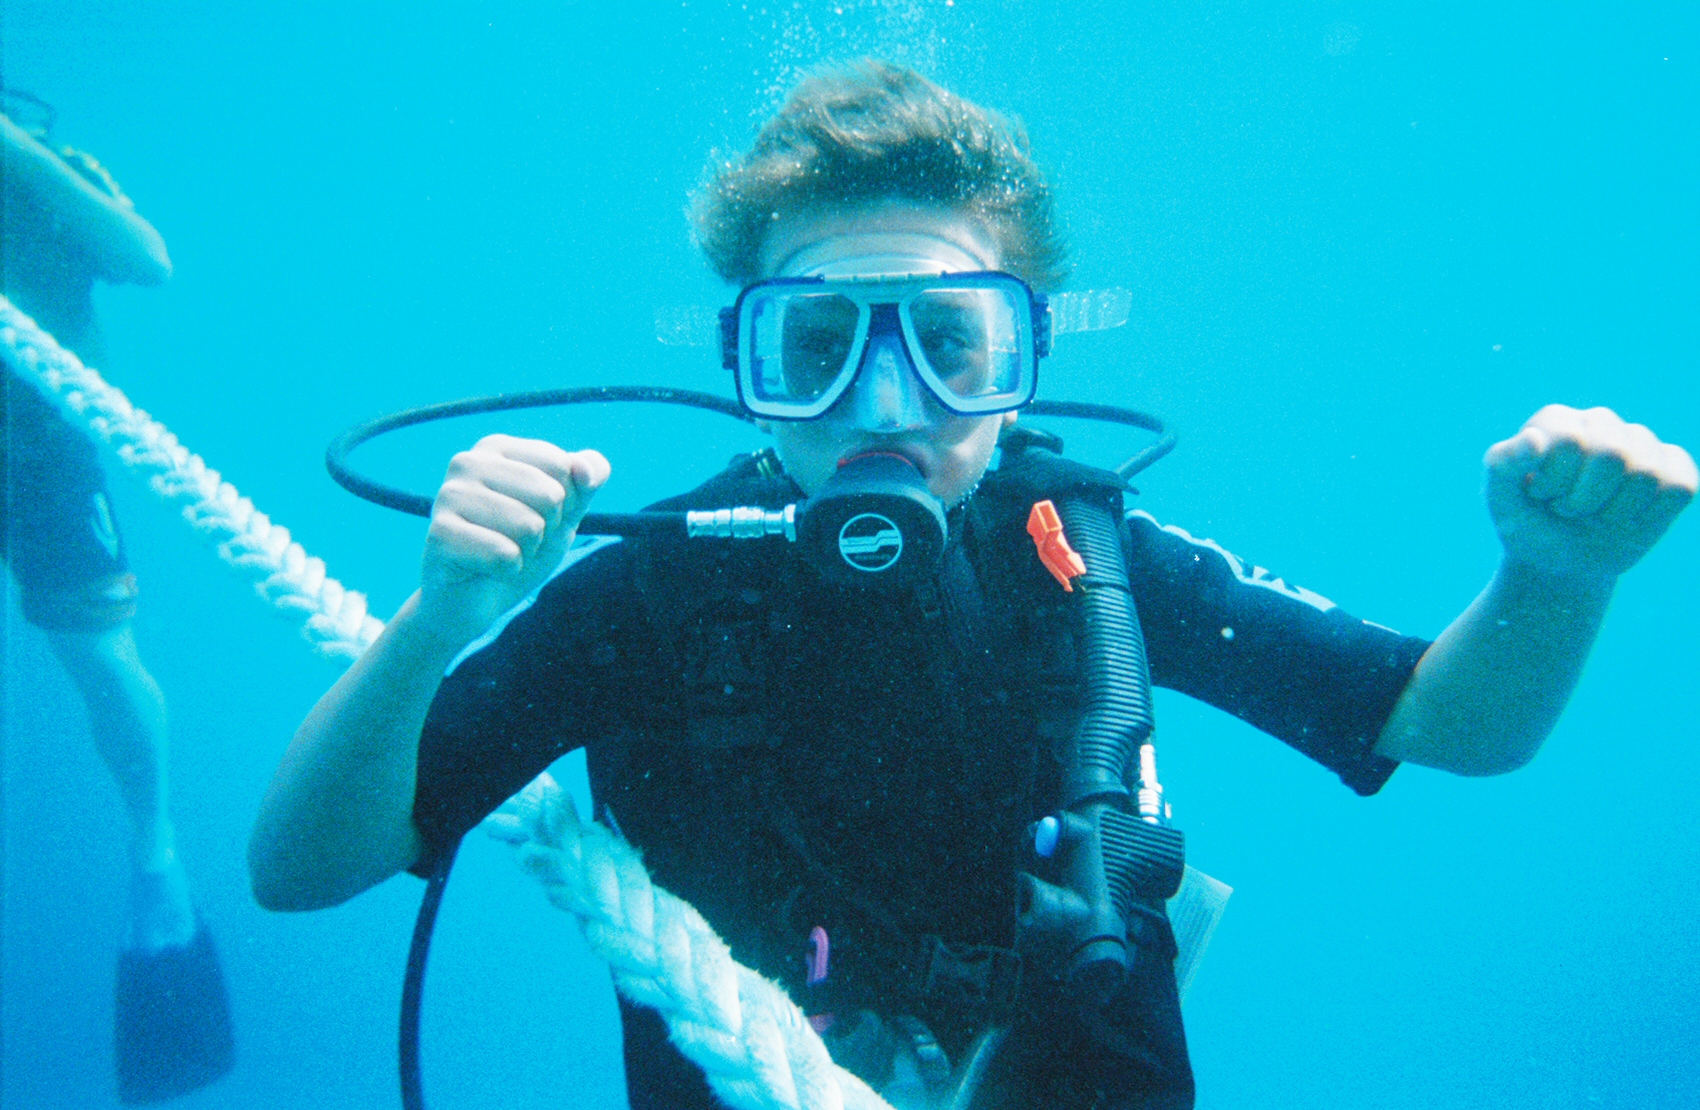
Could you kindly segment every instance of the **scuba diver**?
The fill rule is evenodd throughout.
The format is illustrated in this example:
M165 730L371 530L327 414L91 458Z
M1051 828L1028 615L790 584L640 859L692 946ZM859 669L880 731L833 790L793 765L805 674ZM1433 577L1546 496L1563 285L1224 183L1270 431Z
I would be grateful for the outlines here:
M1546 408L1486 455L1488 506L1506 553L1487 590L1432 643L1361 620L1189 533L1124 508L1125 477L1062 459L1056 440L1018 425L1049 343L1044 298L1065 268L1050 192L1018 127L907 70L870 60L807 77L739 160L717 168L691 210L696 236L714 269L741 292L721 318L724 364L772 444L657 511L743 507L703 526L795 534L793 546L576 535L611 466L600 453L494 434L453 458L432 507L420 589L301 725L259 812L249 851L255 898L278 911L333 906L401 871L441 875L461 836L563 753L584 747L599 818L642 851L657 883L695 905L743 963L788 988L840 1062L900 1106L1184 1109L1195 1103L1163 900L1175 891L1181 851L1151 765L1149 685L1180 690L1259 726L1370 796L1406 761L1470 776L1509 772L1535 755L1574 687L1618 576L1644 555L1696 492L1690 456L1603 409ZM653 1012L621 999L628 1102L641 1110L720 1106Z
M97 449L24 380L5 370L0 405L6 428L0 463L4 473L3 552L18 586L23 618L41 630L82 696L97 751L118 787L130 824L131 912L116 974L115 1051L119 1099L126 1103L154 1102L183 1095L219 1079L234 1066L234 1045L223 975L211 937L192 904L168 806L168 735L163 695L139 657L131 624L139 594L111 508ZM98 161L78 150L48 146L52 108L26 93L3 89L5 114L0 115L0 151L4 160L0 258L5 296L89 364L104 364L106 355L91 296L94 281L159 285L172 273L164 242Z

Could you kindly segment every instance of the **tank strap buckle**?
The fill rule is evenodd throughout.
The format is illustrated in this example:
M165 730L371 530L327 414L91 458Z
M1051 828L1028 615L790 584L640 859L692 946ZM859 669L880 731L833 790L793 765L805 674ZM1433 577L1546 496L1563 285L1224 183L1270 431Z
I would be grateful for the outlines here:
M982 1011L991 1016L1010 1016L1016 1011L1020 996L1023 960L1017 951L993 946L952 944L933 934L921 938L926 949L920 994L930 1002Z

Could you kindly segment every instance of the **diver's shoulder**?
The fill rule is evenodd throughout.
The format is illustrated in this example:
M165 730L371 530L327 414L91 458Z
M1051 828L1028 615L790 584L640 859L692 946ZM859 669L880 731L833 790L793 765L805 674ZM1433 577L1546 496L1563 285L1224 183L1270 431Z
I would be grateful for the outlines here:
M778 508L802 498L802 492L784 472L771 448L735 455L725 469L693 489L651 504L647 511L670 512L724 508L742 505L755 505L767 508Z
M1239 557L1212 538L1199 535L1180 525L1163 521L1145 509L1130 509L1125 514L1130 544L1130 558L1135 565L1202 564L1218 566L1238 573L1243 564Z
M1213 539L1196 535L1185 527L1177 524L1164 522L1145 508L1127 509L1125 516L1129 528L1137 537L1151 539L1164 538L1172 542L1178 542L1213 549L1221 547Z
M1196 534L1181 525L1163 522L1146 509L1130 509L1125 515L1134 550L1146 553L1162 551L1196 562L1207 556L1212 556L1224 566L1238 573L1243 564L1239 557L1212 538Z

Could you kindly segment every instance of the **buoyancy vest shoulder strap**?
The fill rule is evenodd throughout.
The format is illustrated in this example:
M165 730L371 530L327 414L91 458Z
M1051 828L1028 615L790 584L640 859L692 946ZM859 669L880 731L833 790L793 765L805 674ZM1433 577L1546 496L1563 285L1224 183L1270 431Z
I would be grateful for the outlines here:
M647 507L646 511L677 511L747 505L777 508L803 497L802 491L783 470L773 450L765 449L733 456L725 469L690 491L657 502Z
M1018 426L1008 430L1001 441L1003 455L1000 465L988 474L980 489L982 493L1022 506L1024 520L1026 507L1039 500L1056 500L1084 496L1119 509L1128 485L1113 472L1066 458L1057 453L1061 443L1041 433L1028 432Z

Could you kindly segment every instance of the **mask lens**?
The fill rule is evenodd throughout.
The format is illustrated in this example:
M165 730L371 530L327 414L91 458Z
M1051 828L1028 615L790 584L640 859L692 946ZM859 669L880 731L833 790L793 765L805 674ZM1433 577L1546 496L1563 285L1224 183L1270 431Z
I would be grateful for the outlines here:
M972 409L994 406L1019 396L1024 386L1023 329L1021 311L1024 306L1010 289L969 285L961 288L935 287L915 295L908 306L917 354L949 395Z
M855 346L861 309L852 299L830 292L772 292L762 298L752 309L754 360L753 386L758 400L768 404L809 405L826 393L846 371Z
M819 418L840 401L877 345L882 359L896 355L942 407L959 415L982 415L1017 409L1033 399L1039 355L1034 332L1035 302L1026 286L1013 276L991 271L937 277L877 276L846 279L775 279L746 289L735 312L722 316L727 364L737 370L740 399L755 415L781 419Z

